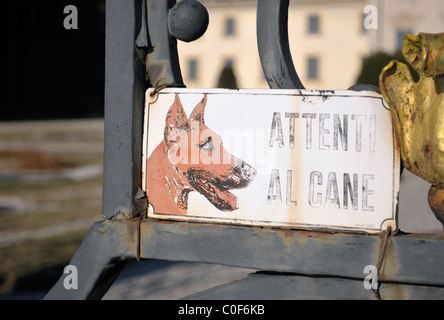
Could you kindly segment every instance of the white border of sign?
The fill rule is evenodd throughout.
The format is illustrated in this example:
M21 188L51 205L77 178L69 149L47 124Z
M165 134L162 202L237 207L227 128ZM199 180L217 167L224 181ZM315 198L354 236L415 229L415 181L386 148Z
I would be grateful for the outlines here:
M143 146L142 173L142 186L147 192L147 159L153 151L153 146L157 145L162 138L164 133L166 109L171 106L171 101L162 107L163 111L155 112L152 106L159 101L159 97L168 97L172 102L176 93L182 100L185 111L188 116L205 93L208 97L208 106L212 105L213 109L207 107L208 117L214 119L218 117L214 115L216 97L227 97L244 102L254 95L256 100L271 101L288 97L292 99L299 98L307 104L313 104L322 103L331 98L340 98L336 101L349 101L340 99L347 98L370 99L369 101L377 101L386 115L385 123L391 123L391 114L381 95L374 92L299 90L270 90L248 89L235 90L221 89L188 89L168 88L151 97L152 88L147 91L146 98ZM246 214L237 214L235 210L229 213L213 214L214 207L206 204L207 200L203 198L199 200L196 192L191 192L194 202L188 207L189 211L186 215L157 212L153 212L152 205L148 214L149 218L184 221L277 227L310 230L321 230L366 233L373 234L378 233L390 227L392 231L397 230L397 215L400 169L400 157L398 143L392 126L384 129L385 135L390 134L387 142L391 147L390 178L383 181L386 191L390 184L391 193L382 196L377 195L379 202L383 198L390 203L390 212L386 212L377 225L366 221L347 221L343 223L335 221L313 220L307 223L290 221L268 219L263 216L255 216L257 210ZM268 117L266 136L269 136L272 119ZM233 190L233 191L241 201L243 190ZM257 113L260 114L266 106L257 106ZM218 106L220 112L233 112L233 108L225 110ZM283 186L287 177L281 172L281 179ZM327 170L323 177L323 184L327 184ZM257 201L250 199L249 203L251 207L256 208L253 204ZM219 135L221 130L221 126L216 125ZM318 181L322 176L314 176ZM254 117L247 119L243 119L255 121ZM262 174L259 167L258 177ZM330 109L332 113L338 111L334 109ZM216 122L214 120L211 124L212 128ZM300 139L303 137L299 136L293 139ZM294 200L290 194L290 202ZM298 121L302 121L302 114ZM285 199L285 191L282 195ZM363 188L359 184L359 189Z

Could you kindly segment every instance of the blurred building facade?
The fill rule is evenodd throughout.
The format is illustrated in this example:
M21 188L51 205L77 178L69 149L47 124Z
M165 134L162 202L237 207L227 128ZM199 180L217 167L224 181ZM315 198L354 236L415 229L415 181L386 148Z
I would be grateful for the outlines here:
M444 32L444 1L440 0L291 0L289 8L288 30L290 46L295 67L306 89L346 89L354 84L362 65L363 59L370 54L379 51L393 53L402 46L402 40L406 32L415 34L419 32ZM201 0L209 12L210 22L206 33L196 42L178 44L182 73L187 87L210 88L216 86L222 69L226 66L232 66L239 88L268 88L261 66L257 49L256 26L256 18L257 0ZM369 14L374 15L369 28L365 28L363 22Z
M405 34L408 33L416 35L420 32L427 33L440 33L444 32L444 1L440 0L368 0L368 3L378 8L378 22L379 28L368 34L372 52L383 51L392 54L399 50L401 50Z
M0 54L1 80L5 85L0 87L0 103L3 107L0 120L43 118L102 117L104 112L105 0L11 0L4 1L3 8L8 14L4 21L6 28L2 28L6 47ZM305 86L310 89L346 89L355 83L365 57L378 51L392 53L400 48L405 33L427 32L432 33L444 32L444 0L291 0L289 10L289 40L295 67ZM187 87L216 88L223 66L232 66L239 88L268 88L262 70L257 49L256 30L256 14L257 0L200 0L210 13L210 23L207 31L202 38L190 43L178 42L182 73ZM66 15L63 10L66 5L76 5L79 13L79 29L67 31L62 24ZM377 28L367 30L362 26L366 15L364 10L369 4L377 9Z

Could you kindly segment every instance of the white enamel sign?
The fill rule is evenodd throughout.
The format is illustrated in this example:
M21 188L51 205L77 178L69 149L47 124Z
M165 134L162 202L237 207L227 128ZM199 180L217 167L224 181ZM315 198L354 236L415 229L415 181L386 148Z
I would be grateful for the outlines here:
M143 183L150 205L150 218L308 229L377 233L390 227L395 231L400 168L399 151L394 134L391 115L381 95L373 92L288 90L164 89L152 97L149 89L146 96L143 172Z

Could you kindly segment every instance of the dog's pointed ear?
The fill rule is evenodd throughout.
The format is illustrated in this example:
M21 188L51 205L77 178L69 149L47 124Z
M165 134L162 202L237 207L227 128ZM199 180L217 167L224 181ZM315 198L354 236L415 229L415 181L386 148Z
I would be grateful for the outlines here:
M176 94L174 103L173 104L168 111L166 116L165 131L164 130L165 139L168 143L169 139L170 141L169 137L172 132L179 129L188 129L188 121L187 117L180 100L179 96Z
M196 121L200 123L204 123L204 114L205 108L207 101L207 94L204 94L204 96L200 102L196 105L190 116L190 121Z

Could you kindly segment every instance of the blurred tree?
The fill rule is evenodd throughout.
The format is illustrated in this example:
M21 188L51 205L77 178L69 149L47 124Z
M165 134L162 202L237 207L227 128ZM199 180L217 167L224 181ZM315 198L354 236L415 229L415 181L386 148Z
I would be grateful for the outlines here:
M404 57L401 52L398 52L393 55L383 52L378 52L365 58L364 59L361 70L357 79L357 84L370 84L379 87L379 76L383 68L391 62L389 61L396 60L403 63L408 65L413 77L414 81L419 81L419 76L415 70L407 63Z
M238 88L236 78L233 69L229 66L225 66L221 72L218 82L217 87L220 88L236 89Z

